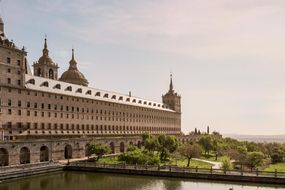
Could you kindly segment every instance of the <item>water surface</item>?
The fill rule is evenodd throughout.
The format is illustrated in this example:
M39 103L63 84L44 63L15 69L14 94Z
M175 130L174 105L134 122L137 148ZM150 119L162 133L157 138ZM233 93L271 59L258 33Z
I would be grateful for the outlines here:
M285 189L285 186L270 186L262 184L247 184L237 183L233 184L221 182L206 181L175 178L166 178L143 176L136 176L113 174L100 173L82 172L74 172L68 171L66 172L62 172L49 174L41 176L30 177L8 181L0 184L0 190L229 190L231 187L235 190L262 190Z

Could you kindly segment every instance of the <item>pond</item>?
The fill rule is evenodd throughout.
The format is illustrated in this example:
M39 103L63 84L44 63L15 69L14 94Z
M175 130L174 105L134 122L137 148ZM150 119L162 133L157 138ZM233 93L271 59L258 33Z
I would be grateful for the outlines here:
M67 172L61 172L48 174L46 175L29 177L7 181L0 184L0 190L122 190L192 190L229 190L231 187L235 190L262 190L285 189L285 186L272 186L261 184L254 184L232 183L197 180L174 178L151 177L147 176L135 176L115 174L85 172L74 172L69 171Z

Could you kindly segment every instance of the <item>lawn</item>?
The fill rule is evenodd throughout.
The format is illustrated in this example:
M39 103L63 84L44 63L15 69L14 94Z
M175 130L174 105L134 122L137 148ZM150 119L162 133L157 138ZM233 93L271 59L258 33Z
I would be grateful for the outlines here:
M264 171L274 172L276 168L278 172L285 172L285 162L282 163L272 164L270 164L266 169L265 167Z
M124 162L118 161L118 156L113 156L115 157L107 157L99 159L100 160L96 163L103 164L119 164ZM187 159L183 159L181 158L177 159L177 162L174 158L169 161L160 164L163 165L175 165L177 164L178 166L185 167L187 166ZM193 160L191 160L190 165L190 167L207 168L211 168L212 164L210 164L205 162Z
M205 162L193 160L191 160L190 165L190 167L206 168L211 168L212 164L207 163ZM175 159L170 160L172 161L165 163L168 164L175 165L177 164L178 166L185 167L187 166L187 159L180 159L176 161Z
M119 164L123 162L119 161L118 160L118 156L113 156L115 157L106 157L102 158L97 161L98 164L105 164L103 163L108 164Z

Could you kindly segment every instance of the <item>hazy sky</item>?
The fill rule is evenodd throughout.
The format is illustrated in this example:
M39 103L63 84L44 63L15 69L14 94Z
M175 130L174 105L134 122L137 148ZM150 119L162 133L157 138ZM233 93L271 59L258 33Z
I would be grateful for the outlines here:
M196 127L205 130L208 124L211 130L216 130L225 133L256 134L285 134L285 0L138 0L50 0L1 0L1 14L5 23L6 35L20 47L24 45L28 52L28 58L30 65L40 57L43 46L44 35L48 35L48 45L51 57L60 67L60 73L67 69L71 54L71 48L74 46L79 69L83 72L93 87L126 93L131 90L133 95L161 102L161 95L168 90L170 71L174 77L174 88L182 97L182 130L187 133Z

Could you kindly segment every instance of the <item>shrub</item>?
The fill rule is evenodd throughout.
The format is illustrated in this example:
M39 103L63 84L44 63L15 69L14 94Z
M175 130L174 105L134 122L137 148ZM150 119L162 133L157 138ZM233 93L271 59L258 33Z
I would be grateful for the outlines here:
M225 170L229 170L233 169L233 166L229 157L225 156L226 157L223 157L221 161L222 163L222 169Z

